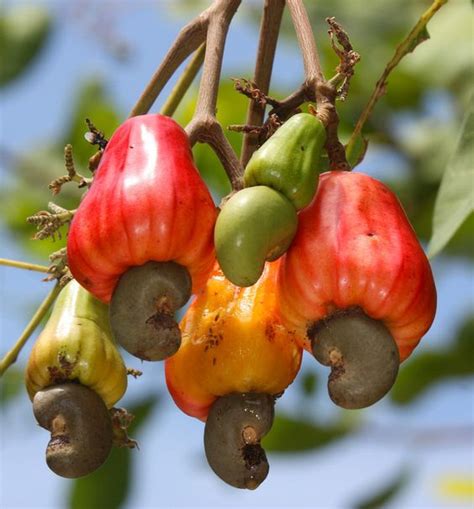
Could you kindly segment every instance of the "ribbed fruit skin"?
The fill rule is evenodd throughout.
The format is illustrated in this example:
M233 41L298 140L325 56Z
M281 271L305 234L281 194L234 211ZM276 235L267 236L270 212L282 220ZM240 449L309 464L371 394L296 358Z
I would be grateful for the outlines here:
M392 334L399 348L401 360L406 359L432 324L436 309L436 290L430 265L397 197L383 183L362 173L334 171L321 174L317 193L311 204L299 213L299 229L291 247L282 259L278 279L279 308L285 325L297 331L301 337L310 325L327 316L337 309L360 307L371 317L383 321ZM307 336L303 347L311 351Z
M34 344L27 365L25 379L27 390L31 400L37 392L52 385L68 382L77 382L95 391L103 400L107 407L112 407L125 393L127 386L127 372L121 356L112 339L108 318L108 306L98 300L73 280L59 294L48 322Z
M321 156L326 139L326 131L322 122L314 115L307 113L299 113L294 115L281 126L252 156L245 169L244 177L245 187L264 185L279 191L299 210L306 206L311 202L317 187Z
M210 407L217 397L234 392L244 393L253 392L277 394L284 390L293 381L300 367L302 352L295 334L284 328L276 310L276 278L279 261L267 263L259 281L251 287L243 288L235 286L224 277L217 264L206 287L197 297L186 313L180 325L182 333L182 345L177 353L165 361L165 370L168 389L178 407L187 414L205 420Z
M186 133L173 119L162 115L154 114L130 118L117 129L107 145L91 186L74 217L70 227L67 248L71 272L82 285L102 301L109 302L119 277L131 266L139 266L148 261L174 261L186 267L191 274L194 292L203 286L214 263L213 230L217 212L211 196L197 169L194 164Z

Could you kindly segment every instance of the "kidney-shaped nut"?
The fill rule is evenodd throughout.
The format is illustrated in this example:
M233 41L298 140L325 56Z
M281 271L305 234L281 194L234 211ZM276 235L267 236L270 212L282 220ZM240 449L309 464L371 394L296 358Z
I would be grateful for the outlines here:
M219 264L227 279L237 286L246 287L255 284L263 272L265 261L273 261L280 257L289 247L297 229L297 217L296 210L289 200L281 193L265 186L257 186L239 191L226 202L217 219L214 236L217 256Z
M264 481L268 473L269 467L265 453L259 442L268 432L272 426L274 415L274 400L271 395L260 393L249 393L245 394L233 393L219 398L212 406L206 422L204 438L205 453L209 464L216 474L227 483L238 488L255 489Z
M53 386L37 392L33 400L33 412L40 426L51 431L51 437L46 450L46 460L50 469L60 476L68 478L75 478L84 476L94 471L104 463L110 452L112 445L112 425L108 410L103 401L94 391L79 384L69 383Z
M110 306L110 323L115 338L120 345L133 355L143 360L155 361L164 359L174 354L179 348L181 341L181 336L179 328L174 318L174 312L183 306L191 295L192 282L188 270L184 267L174 262L151 262L129 269L120 279L113 294Z
M356 309L342 310L319 322L308 333L312 341L312 348L315 358L324 365L331 367L331 373L328 380L328 391L333 402L342 407L349 409L354 409L368 407L382 398L392 387L397 377L400 361L397 344L385 325L380 321L372 319L360 310Z

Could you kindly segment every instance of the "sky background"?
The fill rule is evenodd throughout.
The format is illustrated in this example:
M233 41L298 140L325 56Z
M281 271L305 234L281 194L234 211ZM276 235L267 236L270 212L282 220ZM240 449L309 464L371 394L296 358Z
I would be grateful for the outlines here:
M129 391L120 404L124 406L144 390L158 390L162 400L138 437L141 449L134 451L134 484L126 508L167 507L318 507L345 508L390 480L406 467L417 480L408 485L391 507L469 507L465 502L444 498L439 489L439 479L452 475L471 478L474 467L472 437L450 432L432 435L429 431L463 429L474 424L473 379L454 380L428 392L417 405L396 409L383 401L366 413L367 424L362 431L319 451L290 456L270 454L270 475L256 492L235 490L222 483L206 465L202 448L203 424L180 413L164 390L162 365L146 365L146 376L129 382ZM141 9L131 8L131 2L107 2L116 31L133 48L133 56L126 66L114 61L81 24L67 18L57 27L42 57L16 85L0 92L0 144L21 155L34 142L58 138L79 84L89 75L104 75L112 99L126 115L185 21L165 14L167 2L139 2ZM25 392L1 413L0 508L63 508L69 482L53 475L44 462L47 434L34 421L29 400ZM439 299L438 312L435 323L421 345L442 345L455 326L473 309L473 267L466 262L439 257L433 264ZM22 331L29 314L48 291L40 274L0 267L1 328L0 351L5 352ZM231 29L225 55L224 76L234 76L253 59L258 35L255 26L242 23L239 14ZM301 80L303 67L292 43L281 41L274 68L286 70L274 77L281 87L296 88ZM0 234L0 257L34 261L20 249L10 234L3 230ZM312 400L313 407L304 409L310 415L331 419L337 410L321 399ZM360 170L381 177L379 167L391 165L378 154L370 153ZM290 411L303 404L299 391L291 386L277 407ZM47 3L54 10L71 13L60 0ZM443 103L433 98L434 113L442 114ZM20 360L24 364L32 344L32 339L22 352ZM140 369L139 363L127 357L127 364ZM305 355L303 370L314 361ZM4 167L0 169L2 179L7 178Z

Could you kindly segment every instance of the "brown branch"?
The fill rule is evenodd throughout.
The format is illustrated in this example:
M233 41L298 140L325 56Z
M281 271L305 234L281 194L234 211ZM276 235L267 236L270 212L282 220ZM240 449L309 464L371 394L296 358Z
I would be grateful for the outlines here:
M266 106L267 104L274 107L278 107L279 101L269 96L261 90L258 87L254 81L251 81L244 78L230 78L234 83L234 89L238 92L247 97L251 100L255 102L259 103L260 106Z
M173 116L178 106L200 70L204 60L205 52L205 43L203 43L194 54L192 58L173 88L173 89L163 105L160 111L161 114L167 116Z
M222 4L222 0L215 0L215 2L192 21L182 28L173 44L159 66L129 114L129 117L147 113L162 90L177 69L186 58L196 50L205 41L208 28L209 20L218 7Z
M216 105L225 43L230 22L242 0L218 0L210 15L206 43L206 52L196 108L193 118L186 128L191 146L198 142L209 144L221 161L229 177L233 190L242 189L242 167L235 153L223 132L222 127L216 118Z
M260 29L259 43L255 67L253 82L262 94L268 94L279 31L284 8L285 4L285 0L266 0ZM251 101L248 108L246 124L256 126L262 125L264 117L266 104L255 101ZM244 168L251 156L258 146L258 138L249 131L244 136L241 153L241 162Z
M253 82L241 78L239 79L234 79L234 85L236 90L247 97L253 102L257 103L263 107L267 105L273 106L271 111L270 111L266 120L263 124L254 124L248 123L244 124L230 125L227 128L232 131L240 132L251 135L255 138L255 142L259 145L263 144L281 125L286 120L292 115L300 111L299 107L305 102L315 100L314 95L311 88L304 83L295 91L286 98L282 100L277 100L263 93Z
M299 45L302 53L305 73L306 82L316 87L317 93L317 86L324 83L325 79L322 71L318 53L310 21L302 0L286 0L295 29Z
M65 167L68 174L57 178L52 181L48 187L52 192L53 196L59 194L61 190L63 185L70 182L75 182L79 183L78 188L89 187L92 182L92 178L87 178L78 173L75 168L73 157L72 149L72 145L67 144L64 149L64 155Z
M327 137L326 146L331 170L351 170L347 162L344 147L339 140L337 131L339 120L335 105L337 91L333 84L325 80L322 70L317 49L308 15L302 0L286 0L298 40L304 63L306 86L313 91L317 104L317 115L326 127Z
M304 103L308 101L315 101L314 89L308 87L306 83L303 83L300 87L291 94L284 99L278 102L278 103L269 113L269 117L273 114L277 115L279 119L284 121L289 117L292 112Z

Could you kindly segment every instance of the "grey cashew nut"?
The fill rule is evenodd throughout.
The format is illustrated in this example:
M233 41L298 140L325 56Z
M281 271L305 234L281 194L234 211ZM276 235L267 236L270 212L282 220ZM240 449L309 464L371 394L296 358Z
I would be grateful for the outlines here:
M130 268L120 278L113 294L110 306L110 321L113 334L117 342L131 354L143 360L154 361L162 360L176 353L181 343L181 334L177 323L174 318L174 312L186 304L191 294L192 282L190 274L186 268L174 262L160 262L150 261L143 265Z
M112 443L112 425L108 410L105 404L98 394L86 387L75 383L67 383L60 385L55 385L37 392L33 400L33 411L39 425L51 432L51 437L46 450L46 461L50 469L58 475L68 478L75 478L87 475L95 470L103 464L111 451Z
M328 380L328 392L334 403L344 408L351 409L363 408L372 405L383 397L393 385L397 377L400 361L398 347L388 329L381 321L370 318L359 307L345 310L341 310L318 322L308 330L308 335L312 342L312 350L315 357L321 364L331 367L331 373Z
M204 436L205 453L209 464L216 474L227 483L237 488L256 489L268 475L269 467L265 453L260 444L261 438L266 435L272 426L274 415L274 399L270 394L254 393L233 393L219 398L212 406L207 419Z

